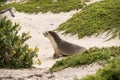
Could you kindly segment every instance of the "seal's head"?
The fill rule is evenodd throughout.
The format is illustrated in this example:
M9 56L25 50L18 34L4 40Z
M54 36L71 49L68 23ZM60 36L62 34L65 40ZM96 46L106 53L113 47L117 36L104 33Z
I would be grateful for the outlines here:
M57 34L53 31L47 31L43 33L44 36L48 38L51 42L54 49L57 47L57 43L56 43L59 38L58 38Z
M58 35L53 31L47 31L43 33L44 36L48 38L52 37L56 37Z
M43 33L44 36L48 38L52 37L51 36L51 32L53 31L47 31Z

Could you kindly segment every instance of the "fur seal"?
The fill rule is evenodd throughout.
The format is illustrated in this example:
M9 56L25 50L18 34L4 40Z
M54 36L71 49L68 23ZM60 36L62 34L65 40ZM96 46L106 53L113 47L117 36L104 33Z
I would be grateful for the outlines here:
M68 56L79 53L83 53L85 50L86 52L86 48L79 46L75 44L73 44L62 39L57 35L58 34L53 31L47 31L42 34L49 39L51 41L52 45L53 48L55 52L53 56L55 58L59 58L61 54L63 56Z

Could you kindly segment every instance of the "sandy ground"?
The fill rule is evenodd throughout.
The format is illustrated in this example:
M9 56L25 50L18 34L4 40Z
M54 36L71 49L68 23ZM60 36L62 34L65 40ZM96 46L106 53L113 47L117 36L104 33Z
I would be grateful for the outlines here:
M69 80L78 79L84 77L89 74L95 74L98 69L102 67L98 64L96 63L94 63L89 65L73 68L67 68L63 70L57 72L51 73L46 73L46 70L48 69L44 69L36 68L38 69L33 68L27 69L16 69L18 70L12 69L13 70L5 69L0 69L0 80Z
M15 17L11 17L9 13L5 13L4 15L7 15L9 19L13 20L12 21L17 23L20 24L21 28L21 29L20 33L25 32L31 31L30 32L30 36L31 34L32 38L26 42L32 47L38 46L40 50L39 49L38 55L43 64L39 65L35 64L33 66L37 68L38 69L28 69L10 70L0 69L0 78L6 79L5 75L8 74L10 78L11 77L15 77L16 80L20 78L25 78L25 80L48 80L46 79L55 80L71 80L74 78L78 77L80 78L88 74L92 74L96 72L101 66L98 64L93 64L89 65L84 68L83 67L75 68L68 68L59 72L58 72L51 74L45 74L44 71L45 69L45 71L51 67L56 61L62 59L53 59L53 55L54 51L51 44L49 40L43 36L43 32L56 29L60 24L64 22L68 19L74 14L79 11L69 11L71 12L64 13L54 14L50 12L43 14L42 13L36 14L28 14L17 12L15 13ZM82 46L86 47L88 49L91 47L105 47L116 46L120 46L120 40L117 38L116 38L113 40L112 40L105 42L106 38L105 33L104 34L99 36L96 38L94 35L90 37L85 37L81 39L78 39L77 35L73 36L67 35L65 36L60 33L58 33L61 38L65 40L79 45ZM92 0L92 2L96 1L97 0Z

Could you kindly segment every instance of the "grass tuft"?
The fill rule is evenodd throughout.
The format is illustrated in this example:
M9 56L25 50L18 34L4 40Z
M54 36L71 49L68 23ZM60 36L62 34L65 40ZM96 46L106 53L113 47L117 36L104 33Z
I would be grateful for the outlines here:
M69 57L56 62L52 67L50 70L50 72L52 72L67 68L68 67L74 67L84 65L91 64L91 63L103 60L107 61L108 60L112 57L117 57L119 54L120 56L119 52L120 54L120 47L116 47L102 48L101 49L94 47L96 48L92 48L88 50L82 54L80 54L74 55Z
M68 34L69 33L73 35L77 33L79 38L83 38L85 36L92 36L94 34L98 35L107 31L108 31L107 35L113 34L112 35L110 38L111 39L113 39L119 36L120 39L120 12L119 8L120 10L120 4L119 6L120 0L105 0L103 1L97 2L87 6L81 11L80 12L75 14L72 18L68 19L65 23L61 24L57 29L59 31L64 31L64 34Z
M53 2L53 0L29 0L28 2L24 3L17 3L7 4L1 7L0 6L0 10L10 7L15 7L17 11L29 13L36 13L40 12L45 13L50 11L54 13L67 12L73 10L77 10L83 7L84 6L84 2L88 2L90 0L57 0L57 2Z
M101 69L94 75L90 75L85 77L81 79L76 79L79 80L120 80L120 56L118 56L118 57L112 60L111 61L107 66L102 69Z

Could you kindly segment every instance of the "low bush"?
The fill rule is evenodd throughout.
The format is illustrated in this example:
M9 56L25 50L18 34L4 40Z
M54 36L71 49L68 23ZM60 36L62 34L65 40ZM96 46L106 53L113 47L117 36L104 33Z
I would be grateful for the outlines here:
M18 24L14 24L14 26L11 21L6 19L7 18L4 18L0 19L0 68L26 68L31 67L33 63L32 58L38 55L35 53L39 50L38 49L36 46L35 49L29 48L29 45L25 43L31 36L29 36L29 33L22 33L22 35L18 35L19 29L20 31L20 26Z
M79 80L120 80L120 56L112 60L111 61L107 66L102 69L101 69L94 75L90 75L85 77L81 79L76 79Z
M0 0L0 6L4 3Z
M102 49L96 48L92 48L88 50L82 54L80 54L74 55L69 57L56 62L52 67L50 70L50 72L58 71L59 70L69 67L74 67L84 65L90 64L94 62L101 61L105 60L103 61L107 62L110 58L111 60L111 57L115 58L116 57L119 55L120 55L120 47L110 47L108 48L100 48Z
M68 34L69 33L73 35L77 33L79 38L83 38L85 36L93 36L91 35L96 34L97 37L98 35L103 33L107 31L109 33L105 34L109 37L111 37L107 40L113 39L117 37L119 37L120 38L120 10L119 11L120 5L119 6L120 0L102 0L102 1L94 3L85 7L85 8L78 13L76 13L73 17L69 19L64 23L60 25L57 29L59 31L64 31L65 34ZM112 37L111 35L112 33Z
M77 10L81 8L83 8L84 4L84 2L88 1L90 0L57 0L55 1L57 2L53 2L56 0L30 0L28 2L24 3L19 3L5 4L4 6L0 7L0 10L5 9L11 7L15 7L17 11L29 13L36 13L41 12L46 13L44 12L49 12L49 11L54 13L67 12L73 10Z

